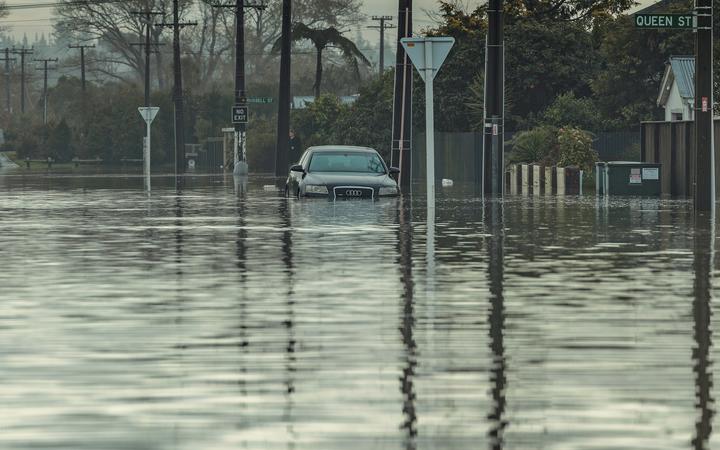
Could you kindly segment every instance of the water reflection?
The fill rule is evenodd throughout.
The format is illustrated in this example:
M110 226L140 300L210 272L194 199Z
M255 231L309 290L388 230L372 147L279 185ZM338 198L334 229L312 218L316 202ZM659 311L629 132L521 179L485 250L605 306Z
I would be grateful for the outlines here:
M232 180L187 176L184 190L176 192L172 178L153 180L153 199L147 200L138 179L0 177L0 249L3 265L0 271L0 448L82 450L125 448L154 450L235 449L268 450L534 448L561 450L580 448L666 449L714 447L713 349L711 327L713 284L712 228L695 227L686 202L613 199L597 208L594 199L567 197L476 201L444 190L435 208L437 216L426 216L423 199L378 202L288 201L263 188L274 181L251 179L246 188Z
M488 319L491 355L492 359L490 373L492 408L487 417L489 422L490 428L488 433L491 449L498 450L503 449L504 439L504 431L507 425L507 421L505 417L506 401L506 363L504 339L505 326L504 279L504 251L505 228L502 202L497 199L487 199L485 205L485 222L486 232L491 236L487 239L488 259L488 274L490 297L490 303Z
M283 323L287 331L287 338L285 362L285 393L286 402L283 414L283 419L286 424L286 431L291 438L288 448L294 448L293 440L297 437L294 428L293 418L295 385L295 377L297 358L295 354L296 345L295 332L295 272L293 256L293 240L291 216L288 207L288 199L280 198L278 209L282 232L281 237L282 257L286 278L285 284L287 291L285 304L286 308L286 316Z
M696 405L697 412L695 436L692 443L695 450L707 450L712 430L712 422L715 411L713 393L712 362L710 356L712 345L711 315L713 257L715 241L715 222L713 217L696 216L694 243L694 258L693 269L695 273L693 311L695 345L693 349L693 355L695 379Z
M417 429L416 394L414 379L416 375L417 361L417 344L414 337L415 315L412 249L413 240L412 213L411 202L401 198L399 202L398 215L398 230L397 243L398 265L400 272L402 309L400 327L401 338L404 348L404 359L400 381L400 385L403 401L402 409L403 417L401 428L405 433L405 449L412 450L416 448ZM431 242L434 242L428 231L428 265L435 256L430 254ZM427 222L428 230L434 228L434 223ZM431 213L428 208L428 218Z

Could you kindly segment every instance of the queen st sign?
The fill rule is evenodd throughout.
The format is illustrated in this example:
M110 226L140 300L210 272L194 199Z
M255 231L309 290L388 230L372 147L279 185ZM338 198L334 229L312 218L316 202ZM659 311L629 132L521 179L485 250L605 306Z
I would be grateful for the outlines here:
M636 28L657 29L691 29L695 28L695 16L692 14L635 14L634 19Z

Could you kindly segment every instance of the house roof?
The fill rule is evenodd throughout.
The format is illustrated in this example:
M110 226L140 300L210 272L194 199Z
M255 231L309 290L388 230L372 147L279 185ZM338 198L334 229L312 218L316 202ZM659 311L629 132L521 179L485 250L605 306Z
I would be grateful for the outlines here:
M681 97L685 99L690 99L694 98L695 58L686 56L682 57L671 57L670 62Z
M665 105L674 81L677 85L678 91L681 98L689 102L694 101L695 91L695 59L691 56L671 56L667 64L665 74L662 81L660 93L658 99L658 105Z

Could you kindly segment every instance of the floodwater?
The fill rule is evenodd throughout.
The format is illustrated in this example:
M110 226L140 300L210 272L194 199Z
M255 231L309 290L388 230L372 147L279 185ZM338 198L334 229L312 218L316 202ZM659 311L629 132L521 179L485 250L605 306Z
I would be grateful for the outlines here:
M718 276L714 226L695 223L688 201L616 199L600 203L593 197L510 198L503 203L474 199L459 187L439 193L436 209L428 212L422 196L397 200L339 202L286 200L264 186L274 180L251 178L247 185L235 183L232 177L189 177L181 193L172 188L170 179L157 178L149 200L142 191L142 178L24 175L0 174L0 449L146 450L303 449L695 449L717 447L713 363L718 352L712 343L714 280Z

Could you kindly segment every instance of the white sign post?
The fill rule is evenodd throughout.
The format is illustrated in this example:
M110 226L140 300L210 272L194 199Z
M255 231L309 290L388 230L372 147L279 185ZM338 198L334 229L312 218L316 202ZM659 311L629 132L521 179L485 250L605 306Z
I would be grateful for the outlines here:
M427 173L427 196L428 208L434 208L435 204L434 135L434 98L433 81L455 43L455 39L451 37L424 37L419 38L402 38L401 42L407 54L425 83L426 89L426 151Z
M149 194L151 190L151 180L150 176L151 172L151 124L159 111L159 107L140 107L138 109L142 118L146 123L146 136L144 139L144 145L143 147L144 153L143 157L144 161L144 168L145 188Z

